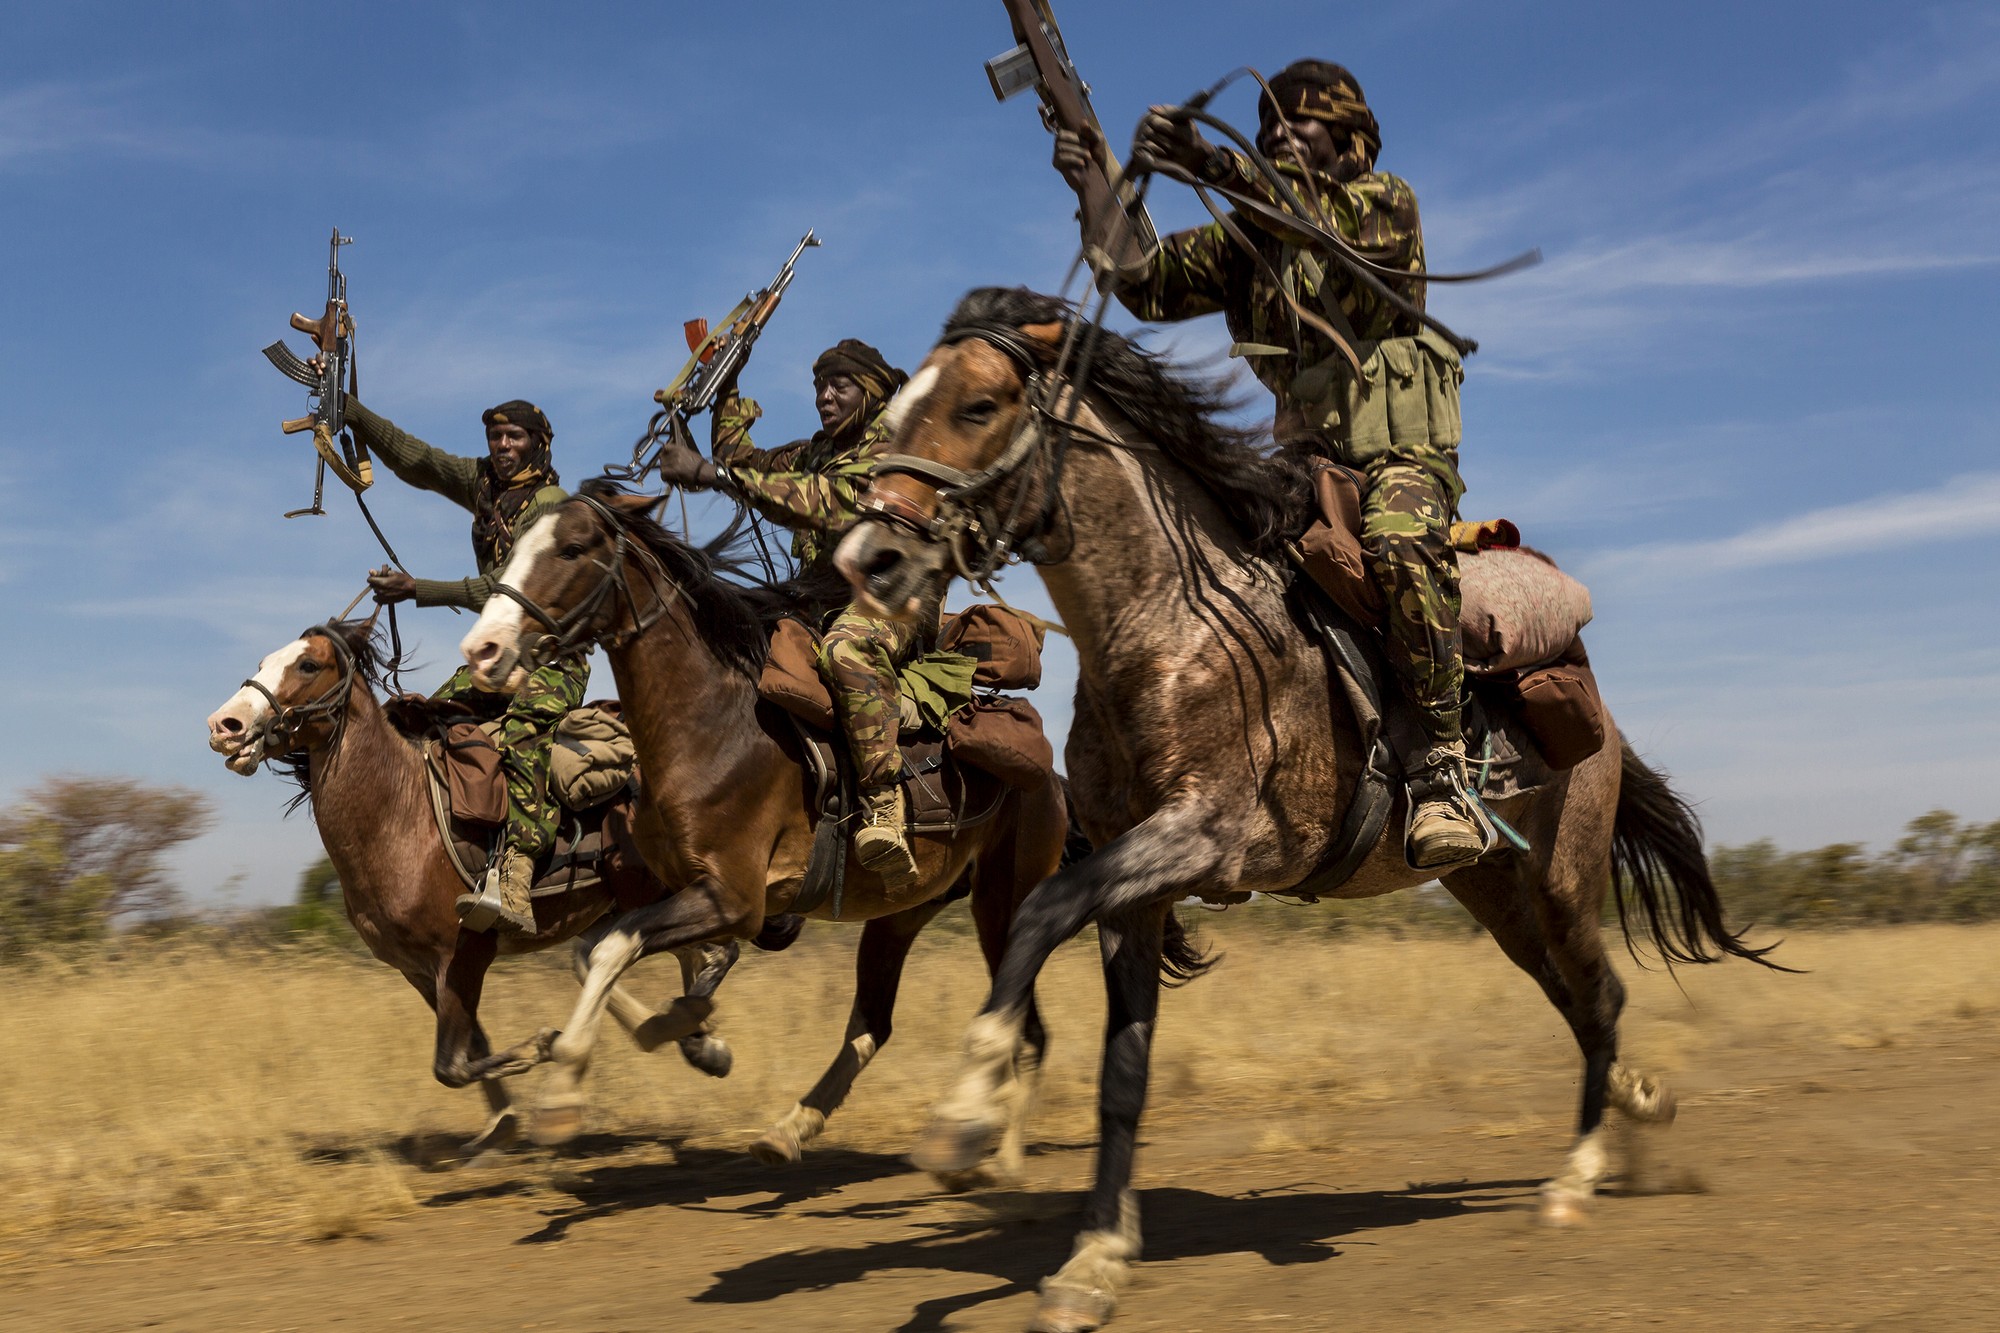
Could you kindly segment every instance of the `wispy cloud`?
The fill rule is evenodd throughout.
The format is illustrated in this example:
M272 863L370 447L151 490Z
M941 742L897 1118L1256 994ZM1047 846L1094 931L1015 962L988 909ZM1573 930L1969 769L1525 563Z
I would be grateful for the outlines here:
M1827 559L1830 555L1874 552L2000 532L2000 472L1961 475L1929 490L1883 495L1856 502L1821 508L1715 540L1647 544L1596 557L1594 568L1614 570L1671 569L1678 574L1733 571Z

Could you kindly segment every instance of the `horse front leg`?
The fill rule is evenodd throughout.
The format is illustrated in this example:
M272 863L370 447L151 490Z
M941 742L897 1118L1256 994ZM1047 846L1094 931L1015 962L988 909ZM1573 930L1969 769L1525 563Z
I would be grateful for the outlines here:
M935 901L869 921L864 925L855 960L855 994L842 1047L814 1087L751 1146L750 1153L768 1166L798 1163L805 1146L822 1133L829 1116L845 1101L854 1081L891 1037L894 1006L905 962L918 933L945 905Z
M613 986L608 999L609 1012L641 1050L649 1053L672 1041L691 1066L712 1077L727 1077L734 1060L728 1044L708 1030L714 1007L713 995L738 959L741 950L734 940L677 951L683 979L683 994L657 1010L644 1004L621 985ZM577 941L573 954L574 973L580 986L588 979L591 949L615 923L606 920L602 928Z
M461 1145L460 1154L465 1161L511 1145L520 1135L521 1119L502 1080L477 1072L491 1057L488 1039L476 1018L486 973L497 951L497 942L491 934L460 931L451 953L435 978L409 978L431 1004L437 1017L433 1073L439 1082L455 1089L477 1081L491 1113L487 1124L475 1137Z
M554 1065L537 1105L532 1134L537 1143L551 1145L569 1141L581 1131L583 1099L581 1083L592 1056L603 1017L619 978L638 959L661 952L698 952L698 947L741 933L751 910L733 902L717 881L703 877L675 895L622 915L589 951L582 989L567 1027L549 1036L547 1059ZM704 1021L712 1004L712 993L736 958L734 939L730 939L713 965L693 970L689 989ZM684 975L690 975L690 965L684 960ZM698 1040L703 1034L695 1032L687 1039Z
M1043 1282L1037 1314L1030 1326L1037 1333L1073 1333L1100 1328L1115 1306L1116 1294L1141 1250L1137 1197L1130 1187L1140 1120L1149 1084L1150 1048L1158 1010L1164 918L1172 905L1160 904L1100 919L1098 926L1108 1005L1100 1081L1100 1144L1095 1180L1085 1207L1084 1229L1076 1238L1070 1260Z

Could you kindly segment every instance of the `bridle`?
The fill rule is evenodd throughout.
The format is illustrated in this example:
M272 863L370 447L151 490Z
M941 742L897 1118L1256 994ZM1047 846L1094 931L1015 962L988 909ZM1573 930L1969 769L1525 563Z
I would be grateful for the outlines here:
M1004 354L1022 370L1024 407L1008 445L992 463L975 472L910 454L887 453L876 460L873 476L908 476L930 485L936 504L929 516L895 492L873 491L859 504L860 513L908 530L950 552L954 575L976 586L987 585L999 568L1017 558L1041 565L1055 559L1039 541L1054 525L1062 504L1058 488L1070 442L1079 438L1116 447L1121 442L1080 425L1076 418L1082 399L1081 382L1090 360L1087 350L1075 377L1063 373L1085 321L1074 318L1051 367L1047 345L1003 323L972 323L947 332L941 347L978 339ZM1041 505L1032 517L1025 512L1035 478L1042 479Z
M605 504L586 494L571 497L586 506L600 519L613 538L610 560L592 560L600 576L587 594L558 617L517 588L500 581L493 590L515 602L546 631L543 636L521 652L522 663L535 667L586 654L598 643L611 650L622 649L659 622L683 594L683 589L671 579L657 555L640 543L634 543L616 514ZM641 616L627 569L627 555L638 553L654 603L648 614ZM632 621L626 629L608 635L594 627L608 608L614 608L621 597Z
M298 732L305 726L324 721L330 722L329 749L338 743L359 671L359 665L354 652L330 621L328 626L313 626L300 636L324 638L333 649L341 670L341 677L334 687L310 702L283 706L273 692L254 677L243 681L242 685L264 696L272 710L272 719L264 728L263 746L265 755L287 753L294 747Z

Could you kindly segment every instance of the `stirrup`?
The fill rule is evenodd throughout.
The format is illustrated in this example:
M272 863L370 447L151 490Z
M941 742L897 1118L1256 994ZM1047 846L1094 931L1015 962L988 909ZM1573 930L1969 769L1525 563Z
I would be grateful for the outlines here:
M1413 870L1428 874L1462 867L1481 859L1499 843L1499 833L1484 807L1468 787L1463 752L1436 745L1429 752L1419 773L1423 780L1424 794L1419 797L1417 780L1405 780L1406 812L1404 851L1406 864ZM1478 838L1479 846L1448 847L1444 859L1421 861L1417 854L1415 835L1420 806L1433 803L1444 804L1471 826Z
M508 910L501 884L501 869L507 857L515 854L503 850L482 878L478 891L459 894L455 901L455 908L462 927L475 933L498 929L515 934L532 935L537 928L530 909L526 915Z

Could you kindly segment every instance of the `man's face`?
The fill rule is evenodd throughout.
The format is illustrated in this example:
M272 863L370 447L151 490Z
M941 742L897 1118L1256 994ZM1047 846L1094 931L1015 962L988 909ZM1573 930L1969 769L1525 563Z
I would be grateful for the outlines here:
M1297 160L1292 145L1294 140L1305 159L1300 165L1317 172L1332 173L1339 164L1340 146L1336 144L1328 122L1315 118L1303 116L1285 121L1259 134L1259 150L1273 160Z
M863 405L865 394L859 384L852 378L842 373L815 379L816 405L823 428L829 428L858 412Z
M533 437L522 427L508 423L495 423L487 428L487 440L490 459L496 476L502 480L510 480L522 470L529 456Z

